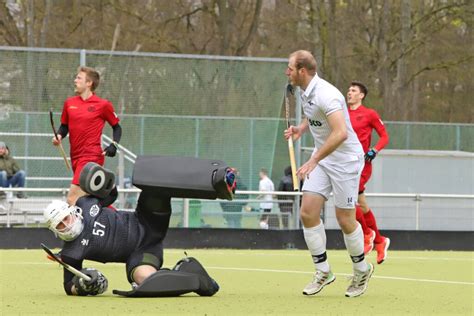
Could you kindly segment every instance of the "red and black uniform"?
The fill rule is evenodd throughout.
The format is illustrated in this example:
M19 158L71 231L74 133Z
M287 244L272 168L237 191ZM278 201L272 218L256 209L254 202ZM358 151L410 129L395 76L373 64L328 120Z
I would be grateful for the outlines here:
M72 183L79 186L79 176L83 166L89 162L96 162L103 167L105 158L101 144L101 139L102 131L106 121L110 126L114 126L118 124L119 120L110 101L98 97L94 94L85 101L79 96L71 97L65 100L60 124L68 126L70 141L70 154L74 175Z
M389 136L381 119L377 112L362 105L360 105L357 109L353 110L349 109L350 120L353 128L356 133L365 153L367 153L371 148L371 138L373 129L375 129L380 138L377 143L373 148L378 152L384 148L389 143ZM359 187L359 193L362 193L365 189L365 185L370 178L372 171L372 165L370 161L366 161L361 176Z

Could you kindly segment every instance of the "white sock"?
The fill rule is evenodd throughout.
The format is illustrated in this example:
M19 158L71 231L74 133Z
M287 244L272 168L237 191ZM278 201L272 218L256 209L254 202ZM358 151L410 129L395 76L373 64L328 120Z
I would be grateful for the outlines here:
M357 222L357 227L355 231L350 234L344 234L344 240L346 248L350 255L353 262L353 268L359 271L366 271L368 268L365 258L364 253L364 237L361 225Z
M325 272L329 272L330 268L327 260L326 251L326 236L324 226L322 221L320 225L313 227L309 228L303 227L304 237L308 248L312 256L314 264L316 269Z

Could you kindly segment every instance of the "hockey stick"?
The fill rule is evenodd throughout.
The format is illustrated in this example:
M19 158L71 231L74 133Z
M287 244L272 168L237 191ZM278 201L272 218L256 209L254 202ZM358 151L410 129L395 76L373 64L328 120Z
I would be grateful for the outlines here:
M294 148L292 136L291 135L288 139L288 148L292 175L293 185L293 190L295 191L299 191L299 182L296 175L296 164ZM285 114L287 126L288 129L290 126L290 109L289 94L293 94L293 88L292 86L289 82L286 86L285 93Z
M63 262L60 257L53 253L47 246L42 243L41 242L41 246L44 251L48 254L48 258L59 263L61 265L66 269L75 275L83 279L88 282L91 281L91 277L79 271L73 267Z
M61 142L60 141L58 149L63 158L65 163L68 170L71 170L71 167ZM53 113L51 109L49 112L50 116L50 120L51 126L52 127L55 138L59 141L58 137L54 124Z

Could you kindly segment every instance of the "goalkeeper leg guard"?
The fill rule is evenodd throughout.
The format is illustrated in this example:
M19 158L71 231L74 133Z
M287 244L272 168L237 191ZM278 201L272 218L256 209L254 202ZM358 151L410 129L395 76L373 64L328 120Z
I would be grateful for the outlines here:
M113 290L114 294L130 297L173 297L199 290L200 285L200 281L198 276L194 274L164 269L156 272L148 277L142 284L130 291Z

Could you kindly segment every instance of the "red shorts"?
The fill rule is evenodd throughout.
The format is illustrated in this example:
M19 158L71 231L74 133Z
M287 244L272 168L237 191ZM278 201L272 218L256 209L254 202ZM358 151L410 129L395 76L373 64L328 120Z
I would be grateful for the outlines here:
M105 156L83 156L85 157L80 157L76 159L72 160L72 167L74 174L72 182L72 184L80 186L79 185L80 173L85 165L90 162L94 162L102 166L104 165L105 160Z
M372 164L370 163L365 163L361 176L359 184L359 194L361 194L365 189L365 185L369 180L371 176L372 172Z

